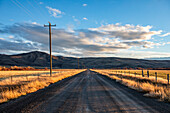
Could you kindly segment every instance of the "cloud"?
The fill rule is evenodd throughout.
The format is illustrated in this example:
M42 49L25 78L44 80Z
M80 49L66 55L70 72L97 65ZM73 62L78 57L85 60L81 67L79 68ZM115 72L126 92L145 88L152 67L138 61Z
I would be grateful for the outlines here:
M80 24L80 21L74 16L72 16L73 20L78 24Z
M88 5L86 4L81 5L85 7Z
M127 24L123 26L119 24L110 24L106 25L102 25L101 27L95 28L89 28L89 30L98 31L105 34L109 37L112 38L112 37L114 38L118 38L122 40L134 40L132 41L141 40L147 40L151 39L152 36L161 34L162 30L156 31L151 31L152 26L142 26L138 25L136 26L128 24Z
M32 24L39 24L36 22L32 22Z
M39 2L39 4L43 4L43 2Z
M88 20L85 16L83 19L84 20Z
M73 16L72 17L75 22L78 22L79 20L75 18L77 17Z
M0 38L0 40L6 40L4 38Z
M170 53L165 52L161 52L149 51L141 51L127 50L120 50L122 51L118 51L120 52L118 53L113 54L116 56L114 57L118 57L133 58L151 58L166 57L170 57Z
M24 42L13 42L4 40L0 40L0 50L6 51L4 50L8 51L10 50L17 51L21 51L19 50L23 51L38 50L38 48L35 48L33 44Z
M65 13L63 12L62 12L58 9L52 8L48 6L46 6L46 7L51 15L52 16L56 18L58 18L63 17L61 16Z
M164 44L160 43L157 43L149 41L148 41L151 37L155 35L159 35L162 31L153 31L151 30L151 26L140 26L128 25L122 26L118 24L111 24L113 25L109 25L98 27L99 28L79 29L73 29L74 26L70 26L69 25L67 29L59 29L53 28L52 31L52 42L53 52L56 53L67 56L77 56L75 55L82 56L102 56L114 54L122 50L127 50L134 47L152 48L156 46L160 46ZM20 47L23 51L29 51L35 50L48 51L49 42L48 29L37 23L36 24L30 23L14 23L16 24L6 26L4 25L1 30L0 33L15 36L15 38L11 38L10 40L0 40L0 50L2 50L6 48L6 50L20 51Z
M11 35L7 38L13 39L14 37L15 36Z
M165 43L168 44L170 44L170 42Z
M74 25L70 24L71 25L67 25L67 31L70 32L74 33L75 32L73 28L74 28Z
M159 36L164 37L170 35L170 33L167 33Z

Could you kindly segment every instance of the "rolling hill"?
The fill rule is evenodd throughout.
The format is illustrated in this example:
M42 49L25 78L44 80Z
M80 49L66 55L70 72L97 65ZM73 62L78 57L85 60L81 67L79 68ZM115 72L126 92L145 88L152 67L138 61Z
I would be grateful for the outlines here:
M87 58L79 58L79 67L82 68L84 67L89 68L135 68L139 67L144 68L170 68L170 60L151 60L137 59L127 58L109 57L89 57ZM33 51L33 52L26 53L13 55L8 55L0 54L0 65L3 66L15 66L13 65L20 66L34 66L45 67L49 67L50 63L49 54L48 54L44 52L37 51ZM53 67L58 68L77 68L78 66L78 59L73 57L54 56L53 57Z

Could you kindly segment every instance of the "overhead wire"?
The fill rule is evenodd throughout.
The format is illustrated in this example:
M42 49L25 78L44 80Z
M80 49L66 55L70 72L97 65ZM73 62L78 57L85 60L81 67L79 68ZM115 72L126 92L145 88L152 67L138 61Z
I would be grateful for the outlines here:
M39 7L40 10L38 10L39 13L43 18L46 19L46 17L44 16L44 11L42 10L42 7L40 7L40 4L36 0L33 0L37 5ZM41 11L42 11L42 12ZM43 13L42 13L43 12Z
M35 19L32 15L30 11L25 8L21 3L16 0L16 2L13 0L11 0L15 5L22 9L23 9L24 12L27 12L25 13L33 19ZM17 2L18 2L18 3L17 4ZM19 4L20 4L20 5L19 6Z

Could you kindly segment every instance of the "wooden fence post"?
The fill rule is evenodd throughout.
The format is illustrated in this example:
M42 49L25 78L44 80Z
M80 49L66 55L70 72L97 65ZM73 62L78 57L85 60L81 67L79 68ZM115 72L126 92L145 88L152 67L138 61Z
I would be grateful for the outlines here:
M167 74L167 75L168 85L169 83L169 74Z
M155 80L157 83L157 72L155 72Z
M147 76L149 79L149 70L147 70Z
M143 68L142 70L142 77L144 77Z

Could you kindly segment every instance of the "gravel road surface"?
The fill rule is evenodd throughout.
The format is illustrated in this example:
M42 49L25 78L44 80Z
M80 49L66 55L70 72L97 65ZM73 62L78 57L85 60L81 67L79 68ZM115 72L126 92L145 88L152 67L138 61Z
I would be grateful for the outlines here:
M170 104L168 103L161 102L155 99L144 97L143 94L136 91L120 84L115 81L108 78L104 76L88 70L72 77L63 80L54 84L53 84L46 88L38 91L34 93L23 96L15 100L0 105L0 112L8 113L21 113L19 112L28 113L68 113L66 112L73 113L94 113L98 112L103 113L123 112L130 113L170 113Z

